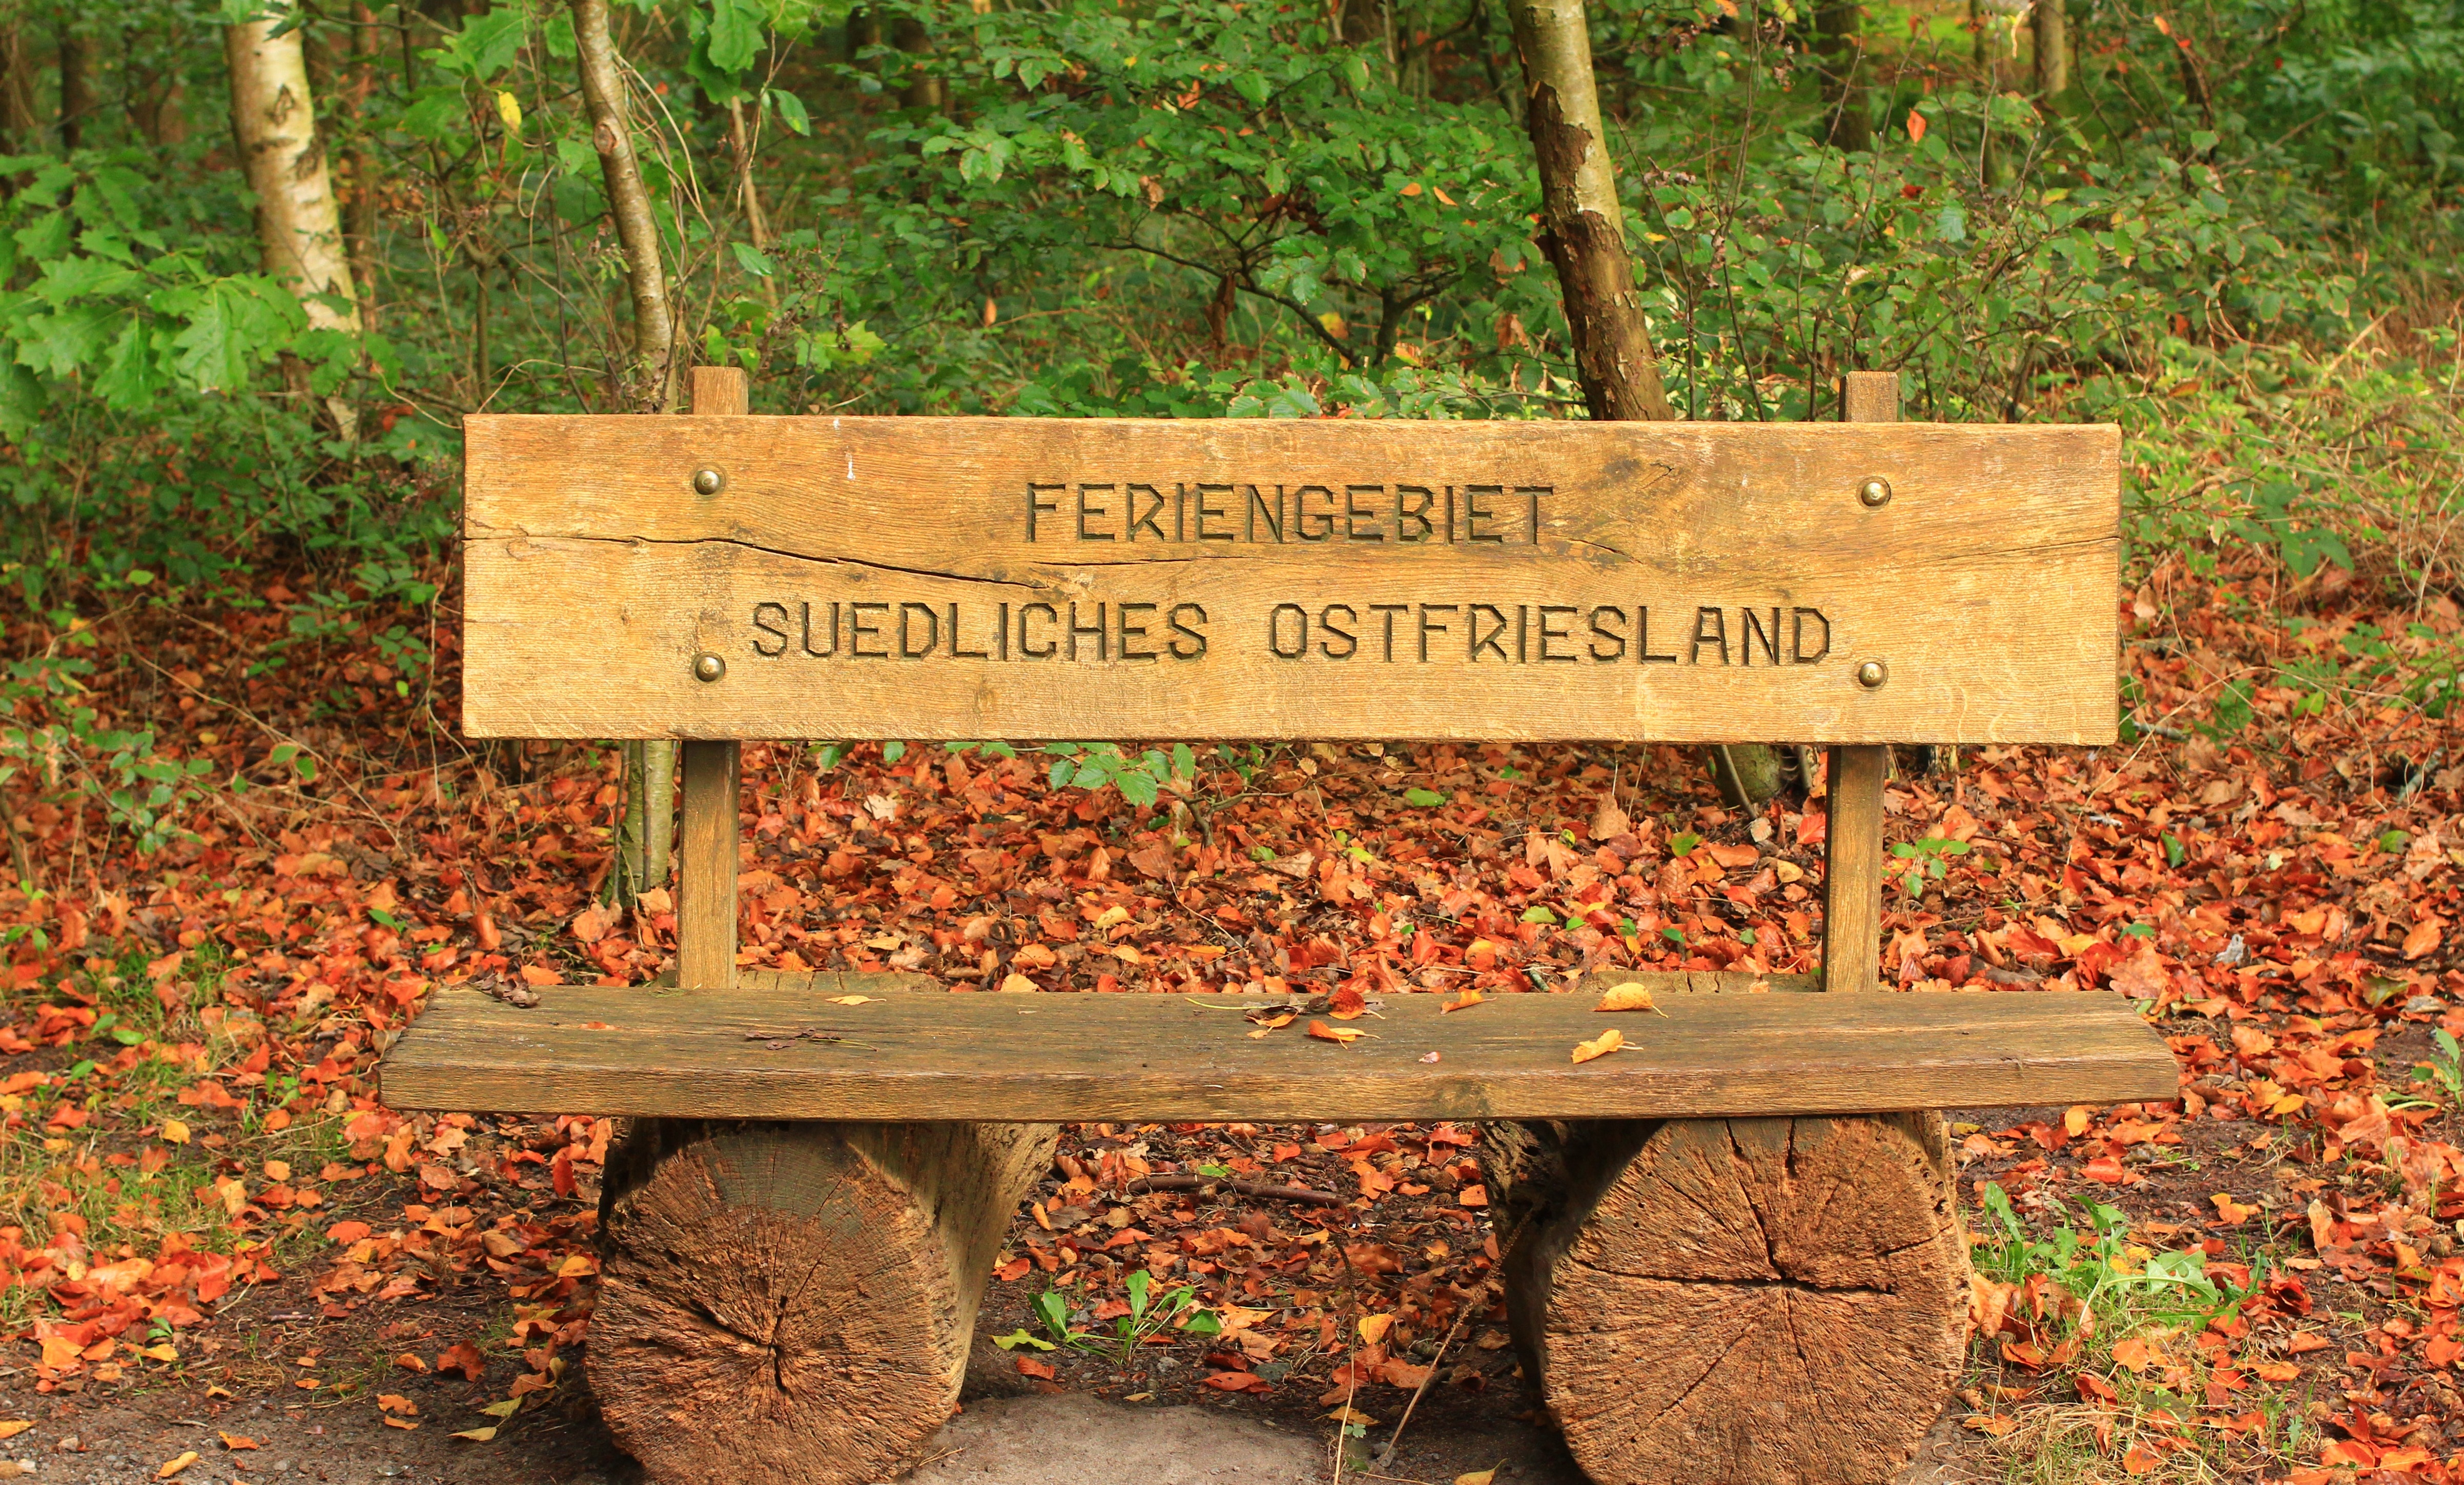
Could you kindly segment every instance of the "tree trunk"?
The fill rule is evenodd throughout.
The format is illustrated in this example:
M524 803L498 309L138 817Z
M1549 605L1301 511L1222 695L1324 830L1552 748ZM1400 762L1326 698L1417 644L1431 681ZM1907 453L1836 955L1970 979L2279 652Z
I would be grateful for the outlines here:
M664 274L656 217L634 154L627 117L627 93L609 33L606 0L571 0L582 82L610 210L626 264L633 309L636 397L657 412L673 411L677 385L674 326ZM640 891L664 881L669 872L674 744L667 740L626 742L625 813L619 829L618 869L609 875L610 898L628 904Z
M613 221L626 264L633 309L636 371L642 389L640 396L653 410L671 411L675 401L674 332L654 210L635 158L627 115L627 93L610 36L606 0L571 0L583 89Z
M766 255L772 240L753 171L753 140L746 123L741 99L730 99L726 105L729 123L729 140L737 170L739 196L753 248ZM775 277L764 277L759 285L770 308L776 311L780 301Z
M852 1485L892 1477L913 1464L919 1445L950 1416L966 1367L978 1306L1016 1207L1053 1157L1058 1126L987 1123L710 1123L647 1120L610 1159L603 1201L604 1281L587 1349L590 1385L615 1438L661 1481L707 1480L716 1473L748 1485Z
M1670 420L1675 416L1663 387L1623 232L1622 211L1596 92L1582 0L1509 0L1513 37L1526 81L1525 122L1534 146L1543 193L1541 246L1556 273L1586 406L1594 421ZM1734 768L1713 755L1712 769L1730 804L1748 809L1777 790L1778 763L1766 746L1737 743L1728 750ZM1769 780L1769 791L1756 795L1753 786Z
M13 22L0 28L0 124L13 152L28 152L37 147L40 123L34 106L34 67L19 25Z
M1504 1262L1514 1336L1577 1462L1597 1485L1882 1485L1911 1457L1948 1398L1964 1357L1967 1264L1954 1212L1942 1119L1930 1113L1847 1119L1683 1120L1485 1126L1481 1155L1492 1200L1514 1237Z
M353 101L358 145L352 153L352 198L349 209L349 254L365 322L372 332L376 325L376 238L379 223L379 168L374 152L367 147L366 104L374 90L379 40L376 14L366 3L355 7Z
M257 198L256 219L264 271L287 285L299 299L311 328L360 332L357 302L324 149L318 131L299 29L275 35L280 20L267 17L225 28L234 133L249 185ZM345 396L326 397L323 408L334 431L347 442L357 438L357 410Z
M947 104L943 80L915 63L907 63L909 79L902 92L902 105L907 108L932 112L940 112ZM891 43L899 52L921 56L931 52L930 33L922 20L911 15L893 17L891 28Z
M1822 61L1821 76L1828 143L1844 149L1860 150L1871 148L1871 126L1859 76L1862 70L1861 6L1851 0L1830 0L1815 13Z
M2035 90L2040 100L2050 101L2068 90L2071 60L2065 0L2036 0L2033 10L2035 48L2034 67Z
M90 78L91 48L88 39L64 24L57 40L58 105L58 128L64 152L81 147L83 123L93 109Z
M1660 374L1623 233L1623 219L1595 90L1582 0L1511 0L1511 25L1526 81L1526 125L1534 144L1543 195L1541 245L1557 275L1586 404L1595 420L1668 420L1674 417Z

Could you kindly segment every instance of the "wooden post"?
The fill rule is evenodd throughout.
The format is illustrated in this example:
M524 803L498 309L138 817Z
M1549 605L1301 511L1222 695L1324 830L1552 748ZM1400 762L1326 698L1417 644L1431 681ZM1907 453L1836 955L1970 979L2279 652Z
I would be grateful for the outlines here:
M685 988L728 989L736 985L740 744L734 740L684 742L681 843L679 878L677 984ZM749 381L745 371L737 367L696 366L691 374L694 415L743 415L749 411Z
M1889 762L1888 745L1838 745L1829 750L1824 948L1824 989L1868 990L1880 986L1881 908L1883 889L1882 790ZM1843 420L1853 422L1897 422L1900 414L1899 375L1895 372L1849 372L1845 378Z

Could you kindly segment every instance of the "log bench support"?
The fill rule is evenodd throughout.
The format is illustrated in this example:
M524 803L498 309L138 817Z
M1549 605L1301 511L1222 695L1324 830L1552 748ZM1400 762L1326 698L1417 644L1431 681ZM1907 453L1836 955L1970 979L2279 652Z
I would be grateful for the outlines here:
M534 1009L445 989L388 1055L382 1078L395 1107L629 1115L636 1121L608 1160L602 1293L588 1345L589 1377L616 1438L660 1480L849 1485L891 1476L952 1410L977 1310L1016 1208L1074 1120L1475 1120L1526 1370L1598 1485L1881 1485L1907 1460L1947 1399L1963 1349L1967 1273L1940 1108L2170 1098L2171 1054L2125 1003L2109 994L1880 994L1885 745L1935 720L1932 740L2107 741L2118 442L2100 430L1935 429L1896 442L1851 431L769 419L738 438L712 416L747 413L742 371L696 371L693 429L674 419L472 419L465 711L473 734L683 737L677 989L549 989ZM1666 1016L1628 1027L1629 1051L1580 1066L1569 1058L1602 1024L1586 994L1502 996L1444 1016L1436 996L1390 999L1375 1037L1339 1049L1295 1035L1251 1040L1239 997L943 994L922 975L738 975L739 742L742 737L970 735L1136 737L1270 720L1253 736L1801 737L1830 743L1824 968L1818 976L1632 974L1661 992ZM1654 521L1693 525L1685 568L1855 612L1796 608L1791 663L1816 666L1835 620L1892 656L1801 670L1719 671L1719 704L1613 667L1552 672L1554 691L1518 694L1501 666L1428 690L1436 666L1318 672L1355 693L1256 709L1286 676L1222 638L1222 680L1164 668L849 666L784 655L731 627L774 610L774 636L797 586L840 563L958 586L897 610L930 618L958 665L960 608L1085 586L1169 556L1177 615L1297 592L1340 546L1230 545L1202 562L1161 544L1179 515L1147 510L1105 566L1035 543L1038 514L1086 532L1089 487L1023 483L1100 469L1105 478L1357 470L1363 479L1485 449L1599 496L1548 525L1536 486L1500 496L1463 529L1447 486L1443 543L1372 558L1494 564L1443 569L1486 584L1497 571L1580 586L1607 555L1678 582L1618 543ZM625 621L605 631L622 685L548 685L533 631L558 605L613 603ZM1915 564L1962 597L1955 633L1893 627L1906 605L1872 568ZM965 542L935 547L934 522L988 489L1023 490L1023 545L1002 517L965 516ZM1897 376L1850 374L1850 421L1897 419ZM1901 525L1886 467L1917 499Z

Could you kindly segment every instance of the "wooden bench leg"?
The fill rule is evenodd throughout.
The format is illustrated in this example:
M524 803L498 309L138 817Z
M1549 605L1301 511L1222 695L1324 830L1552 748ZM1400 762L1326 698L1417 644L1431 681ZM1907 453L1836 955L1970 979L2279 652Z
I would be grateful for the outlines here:
M1486 1126L1481 1156L1501 1222L1523 1224L1504 1265L1509 1312L1528 1375L1537 1381L1575 1459L1596 1485L1740 1485L1760 1481L1882 1485L1911 1458L1950 1394L1964 1358L1967 1265L1953 1212L1941 1119L1931 1115Z
M606 1175L602 1293L589 1334L590 1386L615 1439L663 1483L724 1479L755 1485L848 1485L891 1478L913 1464L921 1443L950 1417L962 1380L979 1301L1016 1207L1053 1158L1058 1126L981 1123L711 1123L651 1119L609 1156Z

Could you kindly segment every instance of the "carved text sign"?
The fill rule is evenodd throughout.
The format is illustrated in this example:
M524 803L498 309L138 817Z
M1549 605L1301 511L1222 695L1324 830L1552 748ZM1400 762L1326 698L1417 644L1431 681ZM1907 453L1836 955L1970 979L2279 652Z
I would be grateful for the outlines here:
M1683 741L2104 741L2113 736L2118 438L2113 429L1904 425L1701 425L494 416L469 422L464 725L474 736L1566 738Z

